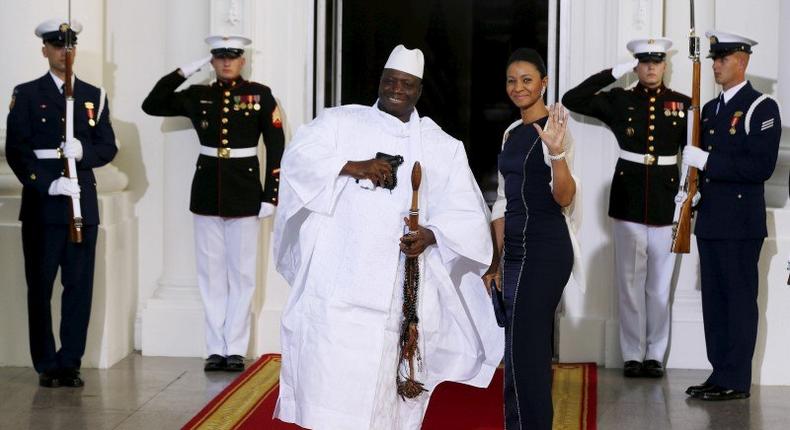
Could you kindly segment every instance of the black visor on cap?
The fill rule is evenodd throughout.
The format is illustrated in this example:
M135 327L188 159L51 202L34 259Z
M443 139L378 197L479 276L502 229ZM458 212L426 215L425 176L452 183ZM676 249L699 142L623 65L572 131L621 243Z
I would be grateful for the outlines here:
M48 43L54 46L59 47L65 46L67 33L57 30L55 31L49 32L42 34L41 38L44 43ZM70 35L72 43L76 45L77 41L77 36L74 31L69 29L68 32Z
M734 42L728 43L716 43L711 45L708 57L714 59L724 57L733 53L738 52L744 52L748 54L752 54L751 46L747 44Z
M238 58L243 54L244 50L236 48L218 48L210 51L214 58Z
M645 52L639 53L634 55L635 58L639 60L639 62L649 62L658 63L664 61L666 54L661 52Z

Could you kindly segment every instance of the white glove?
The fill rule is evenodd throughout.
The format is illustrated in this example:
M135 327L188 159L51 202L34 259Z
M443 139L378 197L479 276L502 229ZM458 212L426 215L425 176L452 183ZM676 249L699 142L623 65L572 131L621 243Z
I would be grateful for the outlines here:
M61 195L71 197L80 197L80 188L76 180L71 179L66 177L60 177L52 182L47 193L52 196Z
M639 62L635 57L634 59L628 62L615 65L612 69L612 76L616 79L618 79L630 72L636 67Z
M687 198L687 192L680 190L676 195L674 200L676 204L682 204ZM701 193L697 192L692 199L691 205L693 206L697 206L701 198Z
M78 161L81 161L83 157L83 148L81 143L82 142L75 138L71 139L63 144L63 155L67 158L72 158Z
M275 206L272 204L264 202L262 202L258 216L259 219L265 218L270 216L274 214L275 210Z
M709 152L703 150L697 147L691 145L687 145L683 150L682 159L683 164L697 168L704 171L706 165L709 154Z
M213 56L211 54L206 57L188 64L181 66L180 69L184 77L187 78L189 77L198 71L204 66L210 62Z

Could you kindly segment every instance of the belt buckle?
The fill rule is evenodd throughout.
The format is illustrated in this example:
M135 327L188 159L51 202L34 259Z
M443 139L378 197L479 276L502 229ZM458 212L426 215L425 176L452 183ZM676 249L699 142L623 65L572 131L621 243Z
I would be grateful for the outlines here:
M56 148L56 158L58 159L62 159L63 157L64 159L63 150L62 148Z
M650 154L644 154L644 164L650 166L656 163L656 158L654 155Z
M218 158L221 158L226 159L230 158L230 148L222 147L217 149L217 154Z

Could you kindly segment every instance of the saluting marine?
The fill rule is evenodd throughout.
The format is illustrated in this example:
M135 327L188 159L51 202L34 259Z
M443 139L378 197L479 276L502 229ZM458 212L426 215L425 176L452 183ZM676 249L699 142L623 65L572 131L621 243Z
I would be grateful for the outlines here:
M190 118L200 140L200 153L192 183L190 209L193 213L199 287L205 308L207 353L205 371L221 370L242 371L250 335L250 305L256 282L257 241L260 225L259 219L273 214L277 201L280 161L284 146L284 136L279 108L268 86L242 79L241 70L245 63L244 48L252 40L241 36L211 36L205 39L211 47L211 55L184 66L160 79L143 103L142 108L148 114L158 116L185 116ZM182 91L175 91L188 78L210 62L218 79L210 85L192 85ZM260 163L257 154L258 140L262 136L266 147L265 185L261 185Z
M675 194L678 186L678 152L686 141L686 110L690 104L690 98L666 87L663 82L666 65L666 52L673 44L667 38L633 39L626 46L636 59L593 75L565 94L562 101L572 111L597 118L609 126L617 139L620 150L612 181L609 202L609 215L613 220L615 259L615 280L619 294L620 344L624 363L624 375L628 377L646 376L663 377L663 362L668 344L670 321L669 303L670 285L676 257L670 253ZM600 91L632 70L636 72L639 82L631 89L616 88L606 91ZM642 329L641 319L646 319L646 328Z

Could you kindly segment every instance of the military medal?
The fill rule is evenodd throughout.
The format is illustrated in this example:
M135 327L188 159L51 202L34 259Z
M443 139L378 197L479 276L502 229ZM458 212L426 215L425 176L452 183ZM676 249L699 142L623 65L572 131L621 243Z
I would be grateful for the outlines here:
M664 115L668 117L671 116L671 112L670 108L671 106L670 102L664 102Z
M240 109L241 96L234 96L233 99L234 103L233 110L235 111L239 111Z
M91 102L86 102L85 101L84 106L86 110L86 113L89 119L88 122L91 127L93 127L97 124L94 118L94 104Z
M678 111L678 117L680 118L684 118L685 116L684 108L685 110L685 108L683 103L679 102L678 103L679 108Z
M255 102L253 106L254 110L258 111L261 109L260 100L261 96L259 95L255 95L254 98L254 102Z
M729 132L732 136L736 134L736 127L739 122L741 117L744 113L741 111L736 111L733 115L730 121L730 126Z
M678 107L677 102L671 102L672 106L672 116L678 116Z

